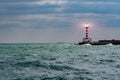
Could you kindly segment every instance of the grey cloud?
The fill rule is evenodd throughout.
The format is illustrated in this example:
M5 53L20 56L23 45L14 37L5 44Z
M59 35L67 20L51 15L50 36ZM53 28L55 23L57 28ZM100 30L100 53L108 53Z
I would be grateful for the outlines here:
M84 27L80 24L84 24L85 22L89 22L94 24L96 24L90 27L93 27L93 32L92 30L91 34L94 39L102 39L108 36L111 38L118 38L119 31L120 27L120 8L119 10L120 5L119 0L71 0L65 0L62 2L63 0L59 0L59 2L57 2L58 0L10 0L0 0L0 42L48 42L55 41L53 42L62 41L67 41L76 42L84 37L83 29L80 27ZM103 37L102 35L104 35L103 32L109 32L107 33L114 32L109 36L108 34ZM95 34L94 30L98 30L97 34L96 32Z

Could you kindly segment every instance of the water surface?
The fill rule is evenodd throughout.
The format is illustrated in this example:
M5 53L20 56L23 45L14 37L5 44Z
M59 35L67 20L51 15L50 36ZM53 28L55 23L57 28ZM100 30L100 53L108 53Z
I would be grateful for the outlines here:
M63 43L65 44L54 44L43 43L39 44L0 44L0 80L120 80L120 46L110 46L106 45L102 46L90 46L84 45L80 46L80 45L69 44Z

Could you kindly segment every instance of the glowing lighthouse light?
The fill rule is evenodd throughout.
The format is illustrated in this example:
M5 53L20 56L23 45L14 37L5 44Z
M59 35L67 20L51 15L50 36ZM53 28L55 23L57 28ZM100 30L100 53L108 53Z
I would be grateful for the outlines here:
M85 24L85 38L83 38L83 42L87 43L91 43L92 41L91 37L90 39L89 36L87 35L89 35L88 31L89 33L89 27L90 25L89 24Z
M87 22L87 24L85 24L85 27L89 27L90 26Z

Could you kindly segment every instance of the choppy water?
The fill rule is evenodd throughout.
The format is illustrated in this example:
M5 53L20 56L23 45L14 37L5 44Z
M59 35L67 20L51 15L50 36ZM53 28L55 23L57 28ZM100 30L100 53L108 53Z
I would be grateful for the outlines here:
M110 46L104 45L106 46L88 46L84 45L82 46L71 44L0 44L0 80L120 80L120 46Z

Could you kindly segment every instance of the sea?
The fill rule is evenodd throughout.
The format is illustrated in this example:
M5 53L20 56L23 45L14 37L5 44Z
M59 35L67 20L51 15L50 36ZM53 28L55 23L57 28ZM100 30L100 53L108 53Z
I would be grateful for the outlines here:
M73 43L1 43L0 46L0 80L120 80L120 46L118 45L102 45L96 46L98 45L91 46L93 45L76 45Z

